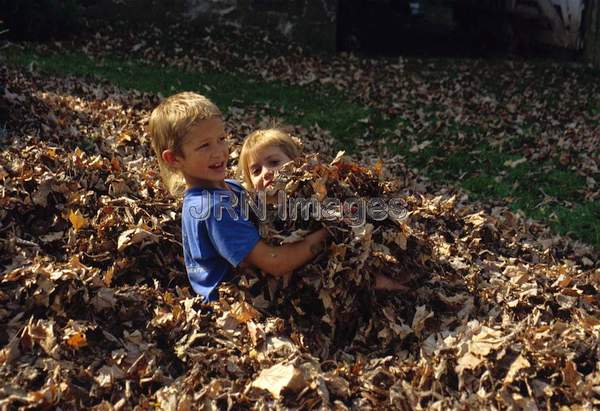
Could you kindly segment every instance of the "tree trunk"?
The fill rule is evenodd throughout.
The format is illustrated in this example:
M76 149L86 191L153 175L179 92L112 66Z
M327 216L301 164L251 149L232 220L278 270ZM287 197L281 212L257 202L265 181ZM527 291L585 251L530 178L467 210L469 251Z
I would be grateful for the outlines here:
M587 0L585 7L584 32L584 54L587 60L596 66L600 68L600 0Z
M568 47L569 41L569 37L567 32L566 32L564 24L560 16L557 12L550 0L537 0L537 3L542 13L548 20L552 28L554 40L555 40L557 45L564 47Z

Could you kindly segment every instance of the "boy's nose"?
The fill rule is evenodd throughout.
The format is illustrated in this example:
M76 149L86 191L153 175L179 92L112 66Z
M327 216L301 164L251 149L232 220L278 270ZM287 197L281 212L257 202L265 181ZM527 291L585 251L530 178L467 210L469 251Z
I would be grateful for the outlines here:
M229 155L229 151L228 147L218 147L212 151L211 156L217 158L219 158L223 156L228 157Z

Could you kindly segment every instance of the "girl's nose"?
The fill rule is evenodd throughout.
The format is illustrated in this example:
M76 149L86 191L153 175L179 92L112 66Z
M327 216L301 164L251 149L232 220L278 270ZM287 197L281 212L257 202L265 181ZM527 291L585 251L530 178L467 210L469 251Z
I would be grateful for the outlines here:
M272 170L268 169L266 169L263 174L262 177L262 186L265 187L271 183L273 179L273 174Z

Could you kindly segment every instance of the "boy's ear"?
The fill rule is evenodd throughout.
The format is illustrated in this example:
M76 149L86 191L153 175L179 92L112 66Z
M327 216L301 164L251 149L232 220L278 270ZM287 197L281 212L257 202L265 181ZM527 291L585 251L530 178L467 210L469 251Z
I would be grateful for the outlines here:
M180 161L178 156L177 156L173 150L167 149L162 152L162 158L169 166L174 168L178 168Z

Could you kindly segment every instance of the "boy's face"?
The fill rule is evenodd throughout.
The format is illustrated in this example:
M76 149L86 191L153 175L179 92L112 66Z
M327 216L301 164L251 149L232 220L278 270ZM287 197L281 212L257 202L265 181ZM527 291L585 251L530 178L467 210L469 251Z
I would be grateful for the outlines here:
M173 159L170 163L182 173L186 180L188 186L194 186L218 188L223 188L226 175L229 150L223 122L219 117L214 117L206 120L203 120L193 127L185 138L182 147L183 156L173 155Z
M253 187L257 190L263 190L268 189L276 176L279 169L286 163L292 160L289 156L284 153L278 146L267 146L256 151L248 163L248 169Z

